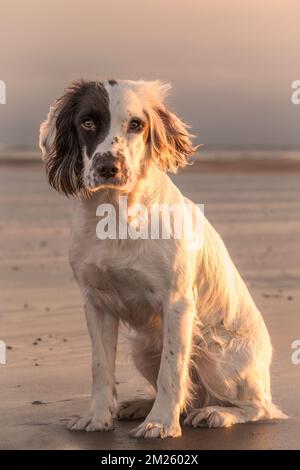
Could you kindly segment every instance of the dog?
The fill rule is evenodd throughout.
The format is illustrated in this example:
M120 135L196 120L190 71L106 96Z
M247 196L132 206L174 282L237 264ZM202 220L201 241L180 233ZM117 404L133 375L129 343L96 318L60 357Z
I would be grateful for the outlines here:
M166 106L165 99L171 86L158 81L107 80L103 81L74 81L53 105L40 129L40 147L50 185L68 196L76 196L76 208L71 238L70 262L83 296L86 318L92 346L92 385L91 404L87 414L70 421L70 430L105 431L112 430L116 419L144 419L130 434L135 437L176 437L181 435L180 417L184 416L184 424L192 426L228 427L236 423L287 417L272 402L269 371L272 352L270 338L262 317L232 261L222 240L202 214L203 243L189 250L186 238L175 237L150 239L143 237L128 238L119 236L100 240L96 237L97 207L108 204L120 213L120 198L126 196L129 209L136 203L150 209L154 204L192 206L195 215L195 205L182 195L167 174L185 166L195 151L187 125ZM126 324L134 333L131 337L132 356L135 366L155 390L155 399L126 401L117 405L115 381L115 364L119 321ZM131 220L128 214L120 214L128 225Z

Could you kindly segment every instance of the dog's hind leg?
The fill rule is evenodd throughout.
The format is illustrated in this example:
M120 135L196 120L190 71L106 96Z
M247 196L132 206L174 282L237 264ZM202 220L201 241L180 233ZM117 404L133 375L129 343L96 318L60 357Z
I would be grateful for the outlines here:
M206 387L209 391L210 395L215 401L211 400L208 406L195 404L193 408L189 410L183 424L195 427L202 427L207 426L211 428L222 427L229 427L234 424L257 421L263 419L283 419L288 418L272 402L268 367L258 366L255 362L249 370L248 376L242 378L241 374L234 373L230 363L223 363L221 368L208 361L204 367L204 360L202 363L202 376L206 383ZM212 373L209 375L209 369Z
M285 419L288 417L283 413L273 403L269 402L263 404L252 402L244 402L246 403L241 403L237 406L209 406L202 408L190 410L184 422L185 425L189 425L195 427L207 427L211 428L224 427L229 427L234 424L257 421L263 419Z
M149 347L141 348L139 344L135 344L132 351L132 358L135 365L137 369L141 374L149 383L153 388L155 391L157 387L157 381L160 364L161 358L161 351Z
M229 407L221 406L208 406L204 408L195 409L189 412L184 422L185 425L189 425L195 427L205 427L207 426L211 428L224 427L229 427L234 424L239 423L243 423L251 421L256 421L264 417L264 411L261 407L250 404L238 407L234 406Z
M117 415L118 419L132 419L132 420L145 418L150 412L154 403L154 399L137 399L139 398L129 401L125 401L120 403L117 408Z
M138 339L132 343L132 359L137 369L150 385L153 390L156 390L157 384L156 386L161 356L161 352L153 347L153 345L143 341L143 342ZM151 411L154 401L154 397L149 399L138 398L128 401L121 402L117 408L117 415L118 419L138 419L145 418Z

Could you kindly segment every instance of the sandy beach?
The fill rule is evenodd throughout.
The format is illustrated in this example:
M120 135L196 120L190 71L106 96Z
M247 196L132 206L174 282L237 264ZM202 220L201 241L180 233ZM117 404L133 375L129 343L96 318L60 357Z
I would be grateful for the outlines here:
M181 190L196 202L204 204L206 215L222 236L234 260L262 313L270 332L274 348L272 372L272 387L274 400L291 418L285 422L238 425L229 429L194 429L183 427L183 437L172 440L136 440L128 437L128 432L135 424L131 422L117 422L115 431L108 433L69 432L65 426L68 418L84 411L88 405L90 386L90 344L84 317L81 297L68 263L69 228L74 204L48 187L41 162L0 161L0 296L0 339L7 344L7 365L0 365L0 449L295 449L300 448L300 367L291 363L292 342L300 337L300 166L298 161L290 162L255 161L235 162L199 162L174 177ZM135 372L128 357L125 338L122 331L119 338L117 368L118 395L120 399L147 395L147 386Z

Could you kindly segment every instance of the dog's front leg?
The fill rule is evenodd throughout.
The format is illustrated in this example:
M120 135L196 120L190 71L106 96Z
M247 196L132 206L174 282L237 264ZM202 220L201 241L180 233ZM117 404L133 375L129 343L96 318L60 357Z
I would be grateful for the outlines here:
M94 304L90 296L86 297L85 310L87 323L92 345L92 393L90 410L85 416L76 418L69 423L68 427L72 430L101 431L107 431L112 429L114 424L116 402L115 379L115 364L118 329L118 319L99 306Z
M181 430L179 421L181 412L183 407L188 387L189 361L191 349L193 324L195 312L195 307L191 296L179 297L178 295L174 295L164 309L163 328L163 347L160 366L157 383L157 393L153 408L143 423L133 430L130 435L134 437L176 437L181 435Z

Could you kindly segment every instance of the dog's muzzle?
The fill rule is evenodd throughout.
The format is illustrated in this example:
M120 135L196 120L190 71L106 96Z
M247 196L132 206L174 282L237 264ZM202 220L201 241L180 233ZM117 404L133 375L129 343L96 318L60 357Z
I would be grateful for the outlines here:
M104 185L121 185L126 184L127 179L128 175L128 171L127 167L125 163L125 159L123 155L114 156L111 152L107 152L103 154L97 153L93 156L93 161L90 172L91 180L93 186Z
M104 161L100 161L95 168L100 177L107 179L108 178L116 177L119 172L120 172L121 168L121 164L119 161L105 160Z

